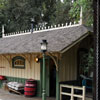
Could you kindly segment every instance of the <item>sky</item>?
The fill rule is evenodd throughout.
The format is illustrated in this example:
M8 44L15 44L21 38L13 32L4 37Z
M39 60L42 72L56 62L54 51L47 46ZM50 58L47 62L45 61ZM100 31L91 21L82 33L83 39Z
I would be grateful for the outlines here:
M64 2L64 0L61 0L61 2Z

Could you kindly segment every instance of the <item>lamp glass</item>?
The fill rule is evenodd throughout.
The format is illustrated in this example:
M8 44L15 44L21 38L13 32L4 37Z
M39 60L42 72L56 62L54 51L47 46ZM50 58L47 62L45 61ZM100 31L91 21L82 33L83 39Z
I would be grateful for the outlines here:
M31 22L35 22L34 18L31 18Z
M46 51L47 49L47 44L46 43L42 43L41 45L41 49L42 51Z
M46 52L47 50L47 43L48 45L47 40L42 40L41 46L41 50L42 52Z

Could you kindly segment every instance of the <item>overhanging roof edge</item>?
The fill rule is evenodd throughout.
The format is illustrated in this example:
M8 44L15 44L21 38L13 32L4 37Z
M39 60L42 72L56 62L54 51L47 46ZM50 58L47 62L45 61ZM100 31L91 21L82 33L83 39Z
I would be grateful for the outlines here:
M60 51L60 53L64 53L65 52L78 43L90 34L88 31L86 34L81 37L77 40L75 41L71 44Z

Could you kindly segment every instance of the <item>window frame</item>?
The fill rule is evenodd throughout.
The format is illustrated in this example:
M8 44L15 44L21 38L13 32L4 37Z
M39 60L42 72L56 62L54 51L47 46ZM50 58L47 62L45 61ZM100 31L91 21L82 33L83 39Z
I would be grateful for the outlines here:
M25 58L21 56L15 56L14 58L13 56L12 63L12 68L16 68L25 69L25 62ZM15 61L17 60L22 60L24 63L24 65L23 66L19 65L15 65Z

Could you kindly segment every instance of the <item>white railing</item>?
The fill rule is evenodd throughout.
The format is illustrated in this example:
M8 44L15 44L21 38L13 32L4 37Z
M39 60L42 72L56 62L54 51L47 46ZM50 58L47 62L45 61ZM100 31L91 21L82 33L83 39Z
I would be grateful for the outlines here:
M74 97L81 98L83 100L85 100L85 86L79 87L79 86L65 85L61 84L60 87L60 100L64 100L62 99L62 95L70 96L72 98L69 100L74 100ZM71 93L67 92L63 92L62 89L62 88L66 88L71 89ZM82 92L82 94L76 94L75 95L74 90L81 90Z
M76 22L72 23L70 21L69 25L68 23L64 24L53 25L49 26L45 27L47 26L42 27L40 25L38 28L34 28L33 30L34 32L32 33L44 32L45 31L49 31L61 29L66 28L75 27L81 25L80 21L79 20L77 24ZM2 36L3 38L17 36L22 35L31 34L31 32L32 34L31 29L22 31L15 32L6 34L4 34L4 27L2 27Z

